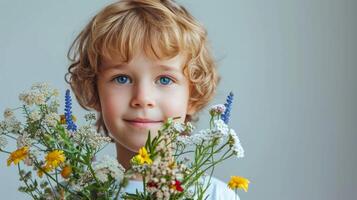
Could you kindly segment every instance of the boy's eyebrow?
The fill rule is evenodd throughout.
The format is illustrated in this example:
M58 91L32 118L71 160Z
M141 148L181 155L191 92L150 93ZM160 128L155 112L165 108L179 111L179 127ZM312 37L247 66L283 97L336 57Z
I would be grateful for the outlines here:
M113 70L120 68L126 68L130 67L130 65L124 64L116 64L114 65L105 66L102 68L103 70L104 71L110 70L115 69ZM160 66L160 64L156 66L160 67L163 71L168 71L181 72L181 69L178 69L174 67L169 67L171 66L161 64Z
M171 71L180 72L181 70L181 68L177 69L177 68L165 65L157 65L165 71Z

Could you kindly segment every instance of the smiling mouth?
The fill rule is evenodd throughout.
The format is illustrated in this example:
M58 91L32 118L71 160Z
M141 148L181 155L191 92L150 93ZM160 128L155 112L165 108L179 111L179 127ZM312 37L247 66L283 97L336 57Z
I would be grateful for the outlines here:
M162 123L164 121L158 120L142 119L136 119L128 120L130 119L125 119L123 120L129 124L129 125L140 128L146 128L158 125Z

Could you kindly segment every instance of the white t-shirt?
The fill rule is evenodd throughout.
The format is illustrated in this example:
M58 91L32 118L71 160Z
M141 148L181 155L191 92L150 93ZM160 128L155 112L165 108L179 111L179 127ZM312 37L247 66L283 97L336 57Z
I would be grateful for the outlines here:
M212 177L211 180L210 185L207 190L205 196L209 195L209 199L208 197L207 200L240 200L239 196L235 194L235 192L229 188L228 188L227 184L221 181L216 178ZM140 192L144 191L143 190L143 185L142 181L132 180L130 180L128 184L124 189L124 192L129 193L135 193L137 189ZM207 177L205 181L209 181Z

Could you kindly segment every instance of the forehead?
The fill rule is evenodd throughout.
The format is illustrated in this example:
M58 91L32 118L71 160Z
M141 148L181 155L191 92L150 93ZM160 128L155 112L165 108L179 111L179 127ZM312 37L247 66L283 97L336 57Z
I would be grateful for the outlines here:
M166 71L182 71L184 64L185 66L185 61L186 57L184 55L180 54L177 55L171 58L162 59L152 58L142 53L137 53L139 54L134 55L132 59L127 62L125 62L114 56L111 57L113 58L105 57L101 60L101 64L99 68L100 73L101 72L106 71L111 69L124 68L125 68L133 66L150 67L158 67Z

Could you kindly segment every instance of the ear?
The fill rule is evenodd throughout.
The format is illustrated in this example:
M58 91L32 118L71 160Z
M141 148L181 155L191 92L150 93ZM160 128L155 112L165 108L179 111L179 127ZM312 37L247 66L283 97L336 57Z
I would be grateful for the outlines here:
M100 103L97 103L97 105L93 106L93 109L98 112L101 112L101 108Z

